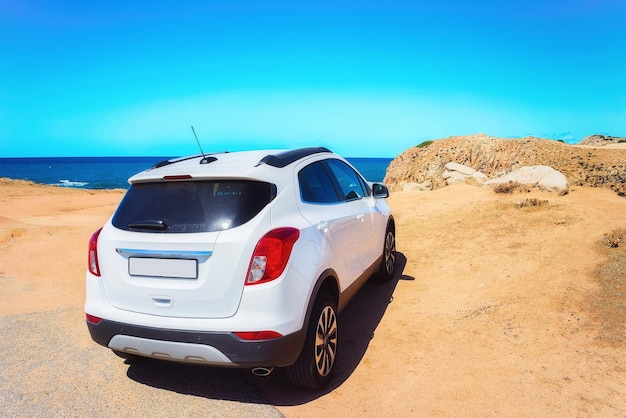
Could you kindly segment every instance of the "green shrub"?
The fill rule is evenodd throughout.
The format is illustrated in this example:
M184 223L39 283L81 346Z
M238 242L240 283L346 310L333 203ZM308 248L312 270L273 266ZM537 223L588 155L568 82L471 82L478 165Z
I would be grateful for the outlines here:
M434 142L435 141L429 140L427 141L425 141L416 146L418 148L423 148L428 146Z

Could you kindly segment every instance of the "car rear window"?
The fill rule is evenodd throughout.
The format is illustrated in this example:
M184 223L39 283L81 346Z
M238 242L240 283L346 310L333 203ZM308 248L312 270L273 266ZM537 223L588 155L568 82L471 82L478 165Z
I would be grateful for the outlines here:
M141 183L134 184L130 187L111 220L114 226L122 230L163 233L190 233L218 231L237 227L249 221L261 211L275 196L275 186L269 183L256 181L227 181L188 181Z

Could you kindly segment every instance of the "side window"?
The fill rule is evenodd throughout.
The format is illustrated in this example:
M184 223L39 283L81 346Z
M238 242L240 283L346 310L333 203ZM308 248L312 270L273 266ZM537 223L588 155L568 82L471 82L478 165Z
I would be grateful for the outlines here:
M369 194L369 188L364 183L360 176L349 166L340 160L327 160L328 167L329 167L336 178L343 195L341 200L351 200L363 198Z
M339 198L325 168L320 162L316 162L302 169L298 174L298 178L301 196L303 202L316 203L336 203L344 199Z

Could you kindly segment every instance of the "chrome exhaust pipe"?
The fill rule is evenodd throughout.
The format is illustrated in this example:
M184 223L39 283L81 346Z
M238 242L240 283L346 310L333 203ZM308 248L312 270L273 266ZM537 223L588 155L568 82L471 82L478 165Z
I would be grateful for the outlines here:
M273 372L274 368L275 367L256 367L251 370L251 372L256 376L262 377L266 377L268 376Z

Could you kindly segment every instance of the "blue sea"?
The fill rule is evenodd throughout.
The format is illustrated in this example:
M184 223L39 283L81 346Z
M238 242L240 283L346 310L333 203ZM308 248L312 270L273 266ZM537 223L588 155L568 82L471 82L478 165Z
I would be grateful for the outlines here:
M127 179L131 176L171 157L46 157L44 158L0 158L0 177L28 180L38 183L65 187L91 189L128 189ZM355 166L368 181L379 182L383 180L387 168L392 158L347 158L349 162Z

